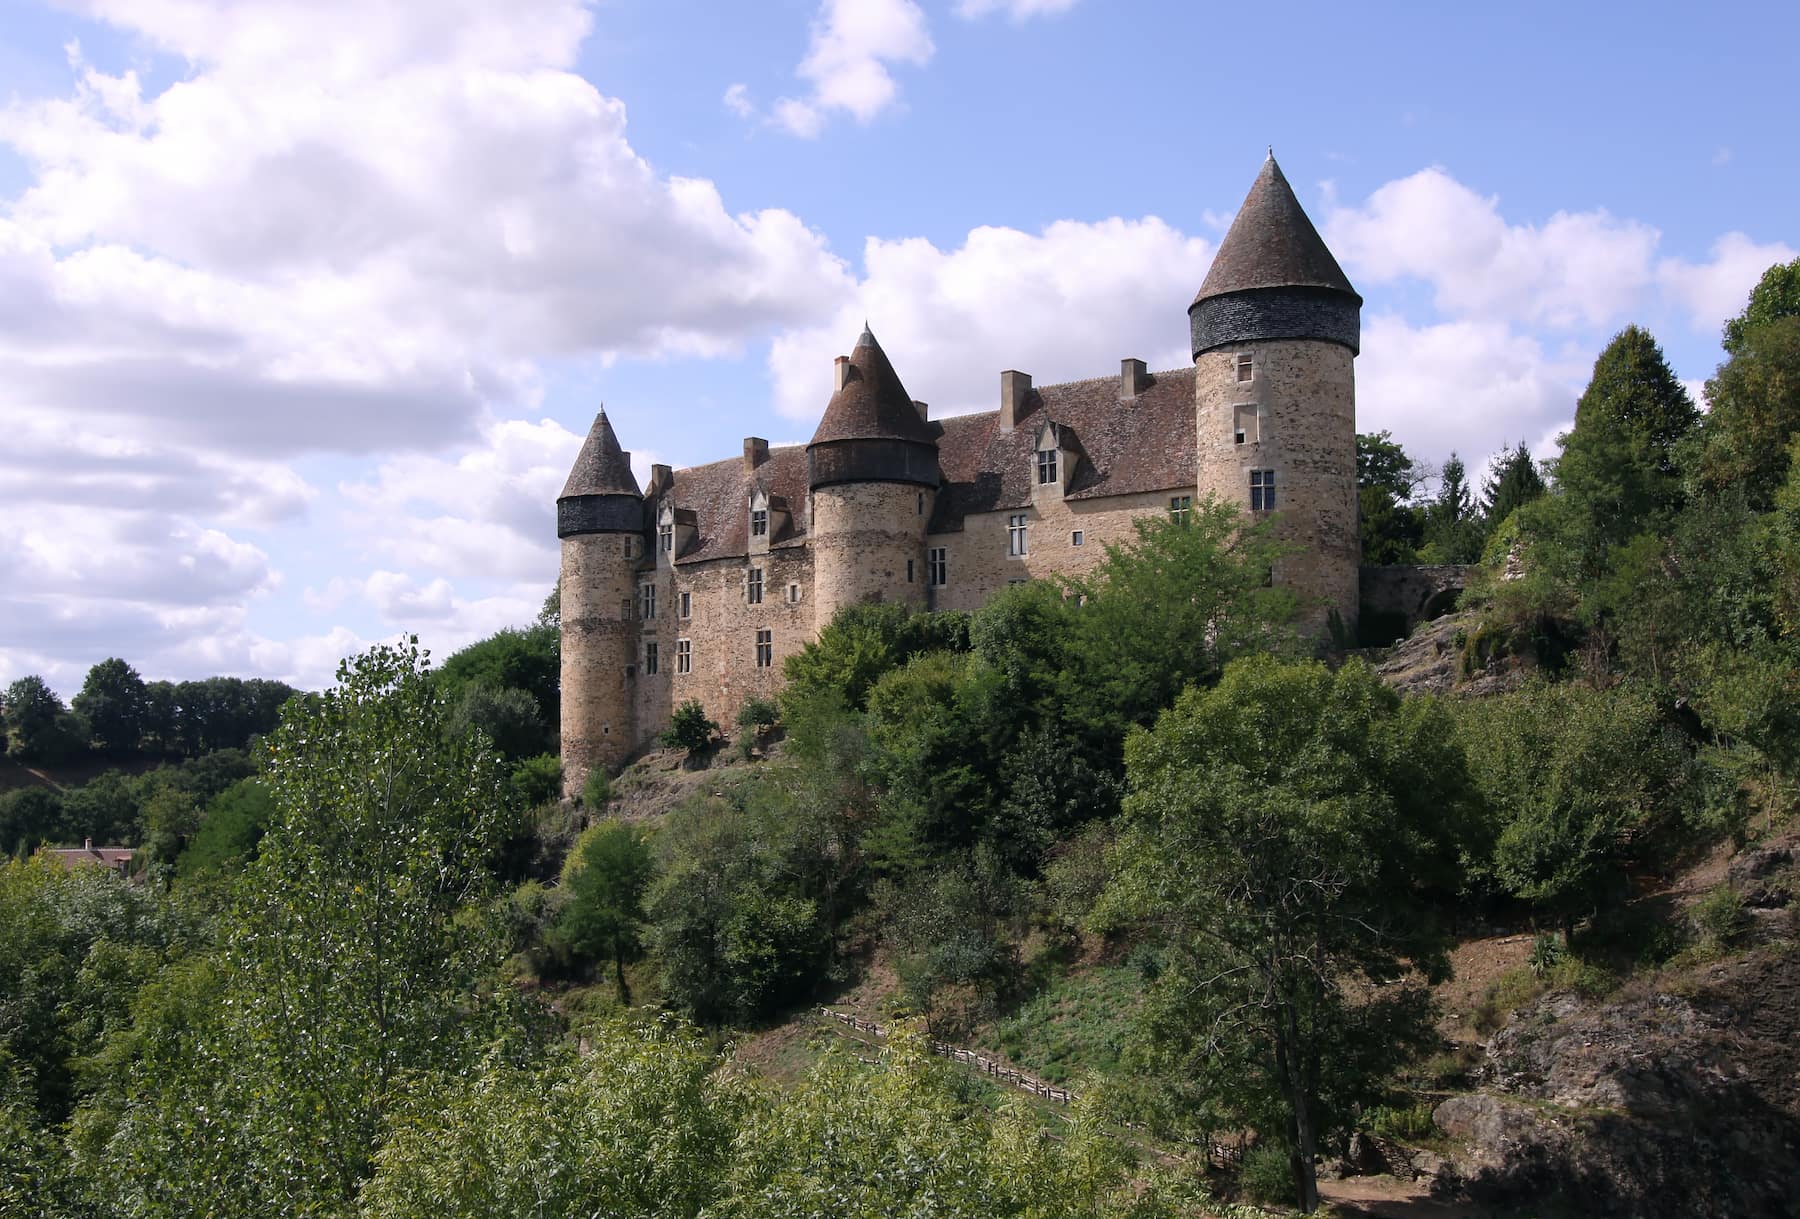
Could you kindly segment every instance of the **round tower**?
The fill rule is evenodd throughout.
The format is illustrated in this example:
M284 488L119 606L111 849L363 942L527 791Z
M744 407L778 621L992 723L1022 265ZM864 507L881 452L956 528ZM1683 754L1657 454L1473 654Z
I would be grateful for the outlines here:
M924 418L922 407L911 399L874 336L866 326L851 355L837 359L835 390L807 451L811 500L811 532L814 569L814 631L822 630L841 607L865 601L897 601L921 607L927 603L925 537L940 480L936 431Z
M593 768L620 765L637 743L632 694L637 635L631 608L636 592L636 571L644 552L644 510L641 492L603 410L594 422L557 503L557 526L561 549L561 746L565 797L580 795Z
M1256 517L1276 513L1282 536L1299 548L1276 566L1275 579L1303 597L1303 621L1322 636L1334 611L1353 636L1358 612L1360 549L1356 467L1354 358L1359 348L1361 299L1307 217L1271 153L1229 229L1189 313L1195 365L1199 492L1233 503Z

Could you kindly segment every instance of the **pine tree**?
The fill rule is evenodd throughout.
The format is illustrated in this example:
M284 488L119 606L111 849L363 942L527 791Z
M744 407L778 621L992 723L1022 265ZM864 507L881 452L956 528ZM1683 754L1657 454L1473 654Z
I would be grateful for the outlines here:
M1504 448L1483 486L1481 509L1486 529L1489 533L1521 506L1542 496L1547 488L1527 445L1521 441L1516 448Z

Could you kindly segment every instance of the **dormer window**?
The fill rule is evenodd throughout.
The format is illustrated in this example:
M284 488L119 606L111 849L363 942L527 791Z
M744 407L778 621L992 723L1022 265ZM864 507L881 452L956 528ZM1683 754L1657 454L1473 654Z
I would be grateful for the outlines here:
M658 539L660 551L670 555L673 550L673 536L674 532L672 518L660 523L658 529Z
M1053 448L1038 451L1036 455L1037 483L1041 485L1055 485L1058 481L1058 451Z
M752 536L762 537L768 535L768 513L766 509L753 509L750 514L750 531Z

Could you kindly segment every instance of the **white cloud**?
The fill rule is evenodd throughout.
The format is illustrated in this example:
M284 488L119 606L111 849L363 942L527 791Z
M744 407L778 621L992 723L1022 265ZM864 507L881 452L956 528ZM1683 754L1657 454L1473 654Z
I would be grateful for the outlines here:
M997 12L1003 12L1016 22L1027 20L1033 17L1057 14L1070 10L1080 0L958 0L957 14L966 19L975 19Z
M996 406L1000 370L1013 367L1032 373L1039 384L1116 373L1118 359L1135 355L1163 368L1189 363L1186 309L1209 264L1213 246L1152 217L1139 220L1059 221L1037 234L997 226L974 229L960 248L944 251L922 238L888 241L870 239L864 252L867 272L854 297L825 324L783 334L772 347L770 362L778 410L796 420L816 420L829 396L833 357L846 351L867 319L911 393L941 415Z
M809 50L796 71L812 88L804 98L783 98L774 105L773 120L792 134L805 138L817 137L832 112L841 110L866 123L895 102L899 87L888 69L891 64L923 65L935 53L924 11L912 0L824 0L812 24Z
M1325 226L1326 239L1355 281L1366 286L1413 278L1431 284L1438 309L1453 316L1570 328L1608 325L1633 308L1653 280L1652 259L1660 235L1652 226L1611 216L1607 211L1557 212L1544 225L1510 224L1500 213L1497 198L1478 195L1438 167L1383 185L1360 207L1333 209Z
M1750 292L1770 266L1800 257L1793 248L1781 242L1761 244L1734 230L1713 243L1710 262L1694 263L1674 258L1664 260L1658 267L1657 277L1662 286L1688 314L1695 330L1717 332L1726 320L1744 311Z
M749 118L754 114L755 108L749 97L748 87L741 83L734 83L727 88L722 99L726 107L741 118Z

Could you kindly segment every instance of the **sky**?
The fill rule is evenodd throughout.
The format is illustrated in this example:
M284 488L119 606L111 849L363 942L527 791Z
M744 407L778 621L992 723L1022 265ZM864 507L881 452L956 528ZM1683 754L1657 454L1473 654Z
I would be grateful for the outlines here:
M1649 327L1697 398L1720 360L1719 330L1767 266L1800 255L1800 153L1789 86L1800 8L1789 3L1492 5L1295 3L1257 10L1166 0L0 0L0 684L34 672L71 697L94 662L122 655L146 677L267 676L318 689L347 653L410 632L438 655L536 615L557 574L553 498L602 403L640 473L732 456L745 436L804 442L828 400L832 364L868 319L912 394L940 415L997 406L999 371L1017 367L1041 384L1115 373L1128 355L1167 369L1188 362L1186 309L1269 147L1364 299L1358 430L1387 430L1421 461L1482 463L1510 442L1551 457L1600 348L1627 323Z

